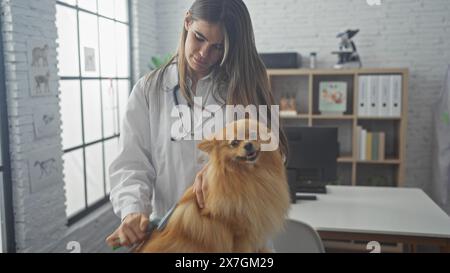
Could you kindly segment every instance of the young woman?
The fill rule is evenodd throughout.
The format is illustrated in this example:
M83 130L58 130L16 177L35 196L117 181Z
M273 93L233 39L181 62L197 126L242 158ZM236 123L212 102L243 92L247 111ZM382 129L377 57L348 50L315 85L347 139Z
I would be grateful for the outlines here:
M120 153L110 166L110 176L113 187L110 196L115 213L122 219L122 223L106 240L110 246L124 245L129 246L142 240L149 222L149 214L156 218L162 218L178 200L185 190L194 182L199 206L203 206L203 195L207 190L202 175L205 169L206 160L196 146L199 142L191 140L182 140L172 137L171 128L174 121L171 115L173 108L178 105L194 106L194 97L202 97L203 105L195 105L203 108L208 105L267 105L270 114L270 105L274 104L269 85L265 68L257 52L250 15L242 0L196 0L186 14L177 53L171 59L167 64L140 79L134 87L129 99L122 125ZM285 155L287 145L284 134L280 132L280 149ZM191 115L192 120L196 119Z

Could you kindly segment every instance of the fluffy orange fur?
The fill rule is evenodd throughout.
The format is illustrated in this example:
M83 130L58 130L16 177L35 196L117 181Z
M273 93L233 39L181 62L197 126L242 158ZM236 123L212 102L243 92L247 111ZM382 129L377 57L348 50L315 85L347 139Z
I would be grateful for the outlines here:
M188 188L177 205L165 228L160 231L154 231L149 239L138 248L136 252L261 252L266 251L265 246L268 240L276 233L282 229L290 204L289 191L281 154L279 150L271 151L259 151L263 142L258 134L258 139L251 141L246 140L232 143L228 140L217 140L217 136L211 140L203 140L198 147L209 154L209 163L205 176L208 186L205 196L205 207L201 210L197 203L196 197L192 187ZM259 126L265 126L254 121L246 119L234 122L230 124L220 132L224 137L227 130L236 130L244 125L247 139L249 124L255 123ZM257 152L257 159L249 163L246 159L246 150L244 146L250 141Z

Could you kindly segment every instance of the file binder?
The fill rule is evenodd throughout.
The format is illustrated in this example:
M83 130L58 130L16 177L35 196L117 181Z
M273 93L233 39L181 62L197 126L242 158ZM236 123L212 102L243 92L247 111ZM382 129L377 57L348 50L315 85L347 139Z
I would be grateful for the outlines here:
M378 100L379 94L378 96L379 90L379 80L380 76L377 76L373 75L369 77L369 83L370 81L369 88L369 102L370 104L368 114L370 116L378 116Z
M401 116L402 102L402 79L401 75L395 75L391 76L391 104L390 102L391 107L390 116L395 117L399 117Z
M369 107L368 100L368 92L369 76L359 76L358 81L359 81L358 88L358 112L357 112L359 116L367 116L368 114L368 105Z
M391 78L393 78L389 75L382 75L384 76L380 76L380 88L378 96L379 96L378 105L378 116L383 117L391 116L390 115L390 98Z

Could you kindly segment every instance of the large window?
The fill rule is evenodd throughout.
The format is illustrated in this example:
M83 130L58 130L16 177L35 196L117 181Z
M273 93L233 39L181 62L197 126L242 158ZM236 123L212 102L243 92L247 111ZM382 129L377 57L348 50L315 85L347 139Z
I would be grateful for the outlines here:
M64 152L64 177L67 203L66 210L70 225L94 209L108 201L110 189L108 174L108 166L117 154L121 115L125 107L131 86L130 77L130 46L128 10L128 0L66 0L57 2L58 56L62 125L62 137Z

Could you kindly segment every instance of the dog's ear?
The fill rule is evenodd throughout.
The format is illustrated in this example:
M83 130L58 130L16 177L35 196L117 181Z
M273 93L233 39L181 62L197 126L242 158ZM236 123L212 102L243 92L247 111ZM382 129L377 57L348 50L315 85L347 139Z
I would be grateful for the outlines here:
M210 153L216 143L216 140L214 139L210 140L205 140L201 141L198 145L198 148L202 151L207 152L205 153Z

